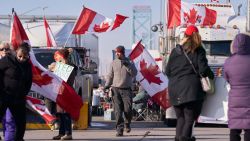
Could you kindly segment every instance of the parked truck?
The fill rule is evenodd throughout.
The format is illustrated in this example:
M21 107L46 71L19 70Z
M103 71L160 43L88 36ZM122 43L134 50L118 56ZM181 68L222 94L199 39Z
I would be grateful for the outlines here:
M242 32L246 32L246 16L240 16L234 11L233 6L229 3L225 4L203 3L198 3L197 6L206 6L211 9L217 10L217 21L215 25L206 27L202 26L197 26L202 39L202 46L205 48L208 60L208 63L215 75L215 93L211 95L207 94L206 98L204 102L202 111L201 115L198 120L198 122L203 123L214 123L227 124L228 85L223 76L223 65L225 61L230 55L230 45L232 41L237 34ZM172 49L181 38L183 38L186 27L180 26L175 29L171 32L174 40L168 40L168 46L163 50L167 50L167 58ZM167 121L171 124L173 120L171 120L176 118L175 113L172 107L167 109L165 114ZM163 61L163 66L165 66L168 61Z

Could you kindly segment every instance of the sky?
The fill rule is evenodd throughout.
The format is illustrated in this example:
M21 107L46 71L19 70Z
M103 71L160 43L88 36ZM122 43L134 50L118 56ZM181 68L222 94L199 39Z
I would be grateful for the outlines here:
M99 40L99 50L100 64L99 66L101 74L106 74L109 68L109 64L111 63L112 59L112 49L119 45L123 45L130 50L133 43L132 42L132 28L133 6L140 5L150 5L152 12L152 25L157 24L162 20L164 20L160 18L160 5L163 0L1 0L0 3L1 6L0 11L0 15L11 14L11 10L13 7L19 16L23 14L28 15L43 15L43 7L47 7L44 11L46 15L50 15L77 16L79 15L83 5L105 16L110 18L114 18L116 14L121 14L130 17L126 20L122 26L111 32L103 33L98 34ZM241 14L246 14L247 0L231 0L231 2L235 8L240 4L242 4ZM192 3L203 2L210 2L210 0L183 0ZM156 37L151 39L154 41L159 41ZM219 0L221 4L227 0Z

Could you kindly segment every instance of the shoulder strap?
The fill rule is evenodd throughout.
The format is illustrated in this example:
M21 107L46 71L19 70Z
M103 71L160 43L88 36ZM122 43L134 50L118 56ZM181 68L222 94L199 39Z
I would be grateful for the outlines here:
M183 52L185 56L188 60L192 67L195 73L199 75L200 76L201 76L197 71L194 66L192 62L188 56L184 49L183 48Z

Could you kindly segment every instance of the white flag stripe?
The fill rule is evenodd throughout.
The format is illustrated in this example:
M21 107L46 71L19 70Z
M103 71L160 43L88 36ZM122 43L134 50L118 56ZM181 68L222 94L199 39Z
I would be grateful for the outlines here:
M145 78L141 83L144 88L148 93L151 97L152 96L157 93L165 89L168 85L168 79L162 74L164 73L159 73L159 74L155 76L158 77L161 79L162 83L160 85L155 83L149 83ZM141 55L134 59L134 62L136 67L138 71L136 78L137 81L139 81L143 79L145 77L141 74L140 69L140 61L142 61L144 59L147 63L147 67L149 67L151 63L151 65L157 65L154 60L152 56L148 53L148 51L144 49L143 53ZM159 70L160 72L160 69Z
M37 92L38 92L45 97L48 98L53 101L56 102L56 97L57 99L58 92L61 86L61 82L59 85L56 80L52 79L52 84L54 85L43 85L39 86L35 83L32 83L32 85L31 90ZM46 69L34 59L35 57L33 52L30 52L30 57L32 61L33 65L39 67L43 72L43 74L47 74L52 77L57 77L57 79L62 81L60 78L55 75L51 75L52 72L51 72Z
M191 15L190 10L194 10L192 9L196 10L197 14L199 14L200 17L201 15L201 21L204 21L204 19L206 15L205 7L199 7L195 5L185 2L181 1L181 9L182 9L181 13L181 17L184 17L182 18L181 19L181 23L185 23L184 18L185 18L184 13L184 12L189 14L190 15Z
M99 25L107 18L102 15L97 13L94 18L88 29L88 32L94 32L94 27L95 25Z

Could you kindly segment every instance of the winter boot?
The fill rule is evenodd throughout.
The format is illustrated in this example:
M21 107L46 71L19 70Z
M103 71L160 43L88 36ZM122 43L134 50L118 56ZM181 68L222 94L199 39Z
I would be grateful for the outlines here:
M190 138L190 137L181 136L179 139L179 141L194 141L197 140L193 137Z

